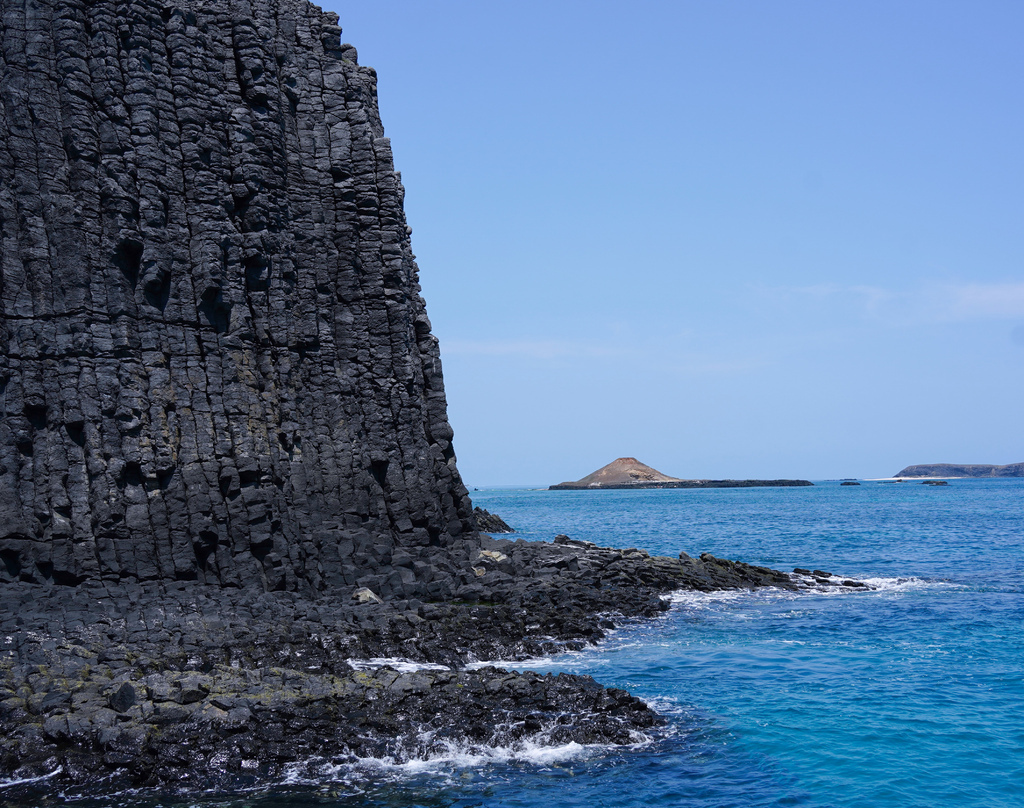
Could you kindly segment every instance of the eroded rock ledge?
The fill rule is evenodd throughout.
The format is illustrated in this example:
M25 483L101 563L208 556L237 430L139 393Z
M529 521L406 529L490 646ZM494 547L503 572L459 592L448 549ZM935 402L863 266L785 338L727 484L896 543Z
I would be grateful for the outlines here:
M0 587L0 775L30 778L62 768L60 779L86 782L101 768L139 784L236 783L279 776L285 767L319 759L341 762L363 756L417 757L451 740L505 746L528 739L542 742L629 743L662 722L644 703L622 691L603 688L588 677L511 672L495 668L465 669L466 662L490 659L522 659L597 642L623 617L653 616L669 607L660 595L679 589L834 586L844 583L823 572L791 574L702 555L699 559L654 557L641 550L614 550L559 537L556 544L484 539L457 578L457 601L435 603L407 600L359 603L324 596L213 587L196 582L153 584L86 584L73 588L16 583ZM425 664L420 670L396 669L379 660L398 658Z
M478 506L473 511L475 520L478 527L481 532L489 534L502 534L513 533L516 531L510 526L498 515L496 515Z

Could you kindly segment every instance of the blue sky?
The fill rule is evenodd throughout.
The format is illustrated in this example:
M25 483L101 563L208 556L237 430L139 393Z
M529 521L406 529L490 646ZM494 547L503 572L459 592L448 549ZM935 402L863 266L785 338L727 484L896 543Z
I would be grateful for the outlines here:
M1019 462L1024 460L1024 89L1024 4L1017 2L579 2L568 0L508 3L375 0L323 5L340 13L343 36L377 72L382 117L407 191L406 208L429 314L439 339L459 467L468 485L547 484L580 477L619 456L631 455L675 477L882 477L919 462Z

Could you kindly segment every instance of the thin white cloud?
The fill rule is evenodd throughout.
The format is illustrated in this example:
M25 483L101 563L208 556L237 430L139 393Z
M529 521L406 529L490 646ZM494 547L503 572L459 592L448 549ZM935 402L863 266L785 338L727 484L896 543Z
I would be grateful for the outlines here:
M877 286L853 284L822 283L804 286L765 286L759 285L751 287L757 297L768 302L772 307L783 306L799 310L808 306L819 312L827 308L852 309L863 316L874 317L884 315L885 311L899 301L900 294L893 290Z
M876 286L860 285L819 284L810 286L798 287L790 290L796 294L820 299L830 297L837 297L850 299L862 305L869 310L873 310L897 297L896 293L891 290Z
M796 287L773 287L757 289L760 294L794 303L799 307L801 300L810 302L819 310L825 305L852 308L867 317L896 325L1014 319L1024 318L1024 282L929 283L899 290L867 285L820 284Z
M936 288L939 313L949 319L958 320L997 319L1012 319L1024 317L1024 282L1017 283L977 283L958 285L944 285Z
M774 364L774 360L759 356L733 359L708 357L690 356L667 365L666 369L682 376L723 376L742 375L770 367Z

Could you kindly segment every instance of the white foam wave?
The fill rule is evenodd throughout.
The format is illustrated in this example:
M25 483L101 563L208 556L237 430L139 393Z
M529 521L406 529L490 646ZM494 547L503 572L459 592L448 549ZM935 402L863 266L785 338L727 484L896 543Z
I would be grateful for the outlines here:
M605 663L609 652L619 652L631 648L648 648L661 644L646 635L639 636L635 633L637 629L642 631L645 627L643 622L637 621L635 626L629 626L629 631L618 629L609 632L605 639L578 650L557 651L550 654L515 660L509 659L500 659L469 663L464 667L468 670L477 670L487 667L504 668L517 671L530 670L547 670L569 672L582 667L586 672L596 676L593 669ZM657 619L661 619L664 615L658 615Z
M47 774L34 777L22 778L7 780L0 780L0 789L10 787L44 781L56 776L63 771L63 766L58 766L55 770Z
M372 658L370 659L347 659L347 663L355 670L366 670L383 667L389 667L401 673L408 673L423 670L440 670L447 671L452 669L448 666L435 663L427 663L401 658Z
M524 762L539 765L548 765L582 757L588 753L592 754L611 747L600 745L583 745L576 742L548 746L529 741L511 746L496 746L490 747L481 745L448 743L445 748L416 758L405 760L390 758L357 758L356 766L392 771L407 775L453 768L473 768L503 762Z
M662 715L677 715L684 712L684 707L678 698L670 696L661 695L643 699L644 702L649 708Z
M812 576L792 575L803 587L796 590L771 587L748 590L739 589L704 592L689 590L679 590L670 595L670 603L694 610L708 609L717 605L752 599L797 599L808 595L821 596L842 596L900 592L947 587L962 588L962 585L943 580L929 579L912 576L900 577L877 577L832 575L830 584L818 584ZM842 581L856 581L866 586L844 586Z
M551 655L532 657L520 660L503 660L499 659L493 660L472 662L465 665L465 670L478 670L489 667L504 668L514 670L518 670L549 667L558 664L563 664L567 658L581 654L577 651L569 651Z
M699 608L716 603L736 601L750 596L753 592L749 590L722 590L707 592L685 589L687 590L677 590L669 595L669 601L673 604Z
M873 593L884 593L901 592L948 587L961 587L959 585L949 581L908 576L896 577L832 576L833 585L817 586L809 585L806 589L796 592L798 596L802 594L824 595L828 596L861 595ZM845 586L840 583L848 580L857 581L867 586Z
M939 580L914 577L872 577L859 579L877 591L904 591L939 588L966 588L965 585L946 580Z
M420 775L439 775L499 764L521 764L544 767L595 757L613 750L643 748L654 741L648 736L632 730L632 743L627 745L604 744L552 743L546 740L544 732L506 745L492 745L433 738L428 734L421 735L421 748L415 753L364 757L355 756L339 761L317 759L291 764L285 768L284 785L314 785L335 782L352 784L369 776L377 777L382 774L405 778Z

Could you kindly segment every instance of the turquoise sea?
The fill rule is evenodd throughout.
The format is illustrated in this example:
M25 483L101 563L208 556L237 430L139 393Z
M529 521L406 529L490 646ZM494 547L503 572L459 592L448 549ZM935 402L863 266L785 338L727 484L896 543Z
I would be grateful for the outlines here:
M297 776L270 791L189 798L140 794L69 800L79 805L248 806L252 808L326 806L536 806L584 808L640 806L923 806L1023 806L1024 787L1024 480L953 480L948 486L871 482L852 487L824 481L810 488L564 492L518 489L474 490L473 502L499 514L526 539L549 539L559 533L609 546L638 547L666 555L703 552L783 569L807 566L869 581L875 591L815 594L774 591L678 594L670 611L656 620L623 625L598 647L518 665L543 671L589 673L605 684L629 688L671 718L665 731L618 749L532 744L513 749L454 748L428 761L364 760L356 766L324 767L315 778Z

